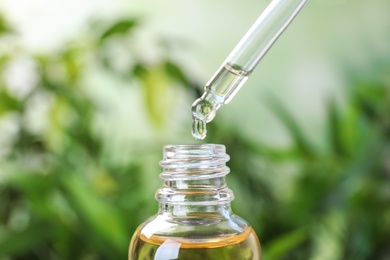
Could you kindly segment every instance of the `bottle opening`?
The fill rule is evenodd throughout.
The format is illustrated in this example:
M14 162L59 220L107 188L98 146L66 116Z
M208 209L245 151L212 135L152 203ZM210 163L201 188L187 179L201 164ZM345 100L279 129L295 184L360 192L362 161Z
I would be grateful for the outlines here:
M199 145L170 145L164 146L164 158L160 163L163 170L159 177L164 181L162 188L157 191L156 197L159 202L189 205L213 205L221 203L228 203L234 198L233 193L227 188L225 177L230 171L226 164L230 158L226 153L225 145L213 144L201 144Z
M182 158L186 159L195 158L203 158L207 160L211 157L223 157L228 156L226 153L226 149L224 145L216 144L201 144L199 145L168 145L164 146L164 159L178 159Z
M163 180L179 180L183 179L185 180L198 179L222 177L229 173L229 169L226 165L226 162L231 158L226 153L226 149L224 145L214 144L202 144L198 145L170 145L164 146L164 152L163 159L160 163L160 166L164 169L160 176Z

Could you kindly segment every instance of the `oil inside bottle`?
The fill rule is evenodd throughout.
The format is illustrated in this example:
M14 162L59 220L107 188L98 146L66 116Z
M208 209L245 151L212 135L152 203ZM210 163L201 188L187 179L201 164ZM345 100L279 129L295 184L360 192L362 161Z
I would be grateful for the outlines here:
M216 237L207 239L195 239L187 238L154 236L147 238L139 232L135 234L132 248L129 251L129 259L140 260L225 260L260 260L261 256L260 245L257 236L251 227L249 227L242 233L237 235Z
M219 70L206 85L204 94L192 104L192 115L193 121L192 130L192 134L195 139L205 139L207 131L206 124L211 121L212 121L215 116L218 109L223 105L231 101L231 100L245 82L250 74L250 71L243 70L240 66L233 64L228 64L228 63L223 66Z

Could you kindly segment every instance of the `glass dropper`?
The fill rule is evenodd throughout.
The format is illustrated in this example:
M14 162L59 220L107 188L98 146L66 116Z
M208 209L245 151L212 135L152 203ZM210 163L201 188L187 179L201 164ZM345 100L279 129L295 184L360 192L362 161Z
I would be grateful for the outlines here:
M282 33L288 26L300 11L308 0L273 0L267 7L236 46L207 84L206 84L203 95L192 104L192 116L193 120L192 133L193 137L197 139L205 139L207 131L206 123L212 121L215 116L218 109L225 104L231 101L234 96L240 89L259 62Z

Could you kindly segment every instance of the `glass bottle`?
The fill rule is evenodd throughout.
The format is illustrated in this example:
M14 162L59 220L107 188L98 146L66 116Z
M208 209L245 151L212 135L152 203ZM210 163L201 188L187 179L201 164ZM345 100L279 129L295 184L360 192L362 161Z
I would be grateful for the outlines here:
M164 158L160 163L163 169L160 176L163 181L163 185L156 193L156 198L159 203L158 213L139 226L132 238L129 249L129 260L170 260L174 259L197 260L257 260L261 259L261 250L259 241L255 232L244 220L233 214L230 204L234 197L233 192L226 186L226 176L229 172L229 168L224 164L230 159L225 150L225 146L213 144L204 144L200 145L169 145L164 147Z

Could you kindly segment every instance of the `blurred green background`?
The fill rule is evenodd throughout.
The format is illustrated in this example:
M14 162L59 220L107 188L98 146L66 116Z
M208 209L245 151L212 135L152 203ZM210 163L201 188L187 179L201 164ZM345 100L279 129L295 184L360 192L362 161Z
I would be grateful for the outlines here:
M190 105L201 93L204 85L269 1L198 0L136 1L93 1L5 0L0 3L0 259L126 259L129 240L136 227L158 209L153 195L161 183L159 176L163 144L201 143L192 139L190 132L191 124ZM204 142L224 144L230 157L228 183L237 197L232 204L234 212L248 221L260 236L265 260L282 259L390 259L390 18L390 2L386 0L368 1L312 0L271 50L233 101L220 110L215 120L209 124L209 134Z

